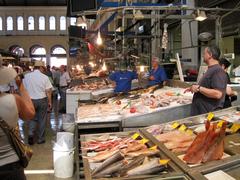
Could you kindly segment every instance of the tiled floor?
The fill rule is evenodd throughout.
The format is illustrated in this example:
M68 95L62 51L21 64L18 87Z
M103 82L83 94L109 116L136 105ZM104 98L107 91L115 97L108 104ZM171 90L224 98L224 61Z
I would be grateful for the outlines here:
M58 132L61 126L61 120L58 120L58 114L55 115L56 109L51 113L49 113L49 117L47 122L46 137L46 143L42 144L34 144L32 147L34 153L30 162L28 166L25 170L25 175L26 173L27 180L59 180L63 178L56 178L54 174L53 155L53 142L55 139L56 132ZM70 180L77 179L75 175L77 173L74 173L73 177L69 178L65 178L63 179Z

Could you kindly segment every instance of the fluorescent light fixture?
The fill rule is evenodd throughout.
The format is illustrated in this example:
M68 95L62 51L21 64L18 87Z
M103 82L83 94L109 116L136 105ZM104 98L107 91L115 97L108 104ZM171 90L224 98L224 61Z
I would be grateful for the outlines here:
M205 11L197 10L195 16L195 20L199 21L203 21L203 20L207 19L207 17Z
M98 31L97 39L96 43L98 44L96 45L102 45L103 42L101 36L100 31Z

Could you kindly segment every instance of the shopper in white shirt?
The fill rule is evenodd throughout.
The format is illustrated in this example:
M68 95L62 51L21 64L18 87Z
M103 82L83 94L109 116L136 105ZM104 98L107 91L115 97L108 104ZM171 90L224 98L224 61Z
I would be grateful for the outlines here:
M60 74L61 72L59 83L59 89L60 97L59 112L62 113L66 113L66 91L71 81L71 79L68 72L67 71L65 66L63 65L61 65L60 68Z
M38 128L37 135L38 139L37 143L40 144L45 143L45 128L46 124L47 112L48 108L51 109L52 105L51 92L52 94L52 85L49 79L46 75L42 73L43 71L44 62L40 61L36 61L34 67L34 71L26 74L24 77L23 81L26 88L33 102L35 108L36 114L33 120L29 122L29 126L28 143L31 145L35 144L34 143L34 134L36 127L37 123L38 124Z

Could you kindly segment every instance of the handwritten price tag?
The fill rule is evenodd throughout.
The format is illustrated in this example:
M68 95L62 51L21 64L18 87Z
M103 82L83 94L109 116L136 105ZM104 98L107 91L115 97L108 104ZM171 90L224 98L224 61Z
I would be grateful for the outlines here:
M164 165L165 165L171 160L167 159L160 159L159 162L159 164Z
M172 128L175 129L180 125L178 122L176 122L172 124Z
M226 121L222 120L218 122L217 127L220 128L221 128L223 124L223 123Z
M185 125L181 125L179 129L179 131L180 131L184 132L187 128Z
M208 117L207 115L207 120L211 121L213 119L214 115L212 112L209 112Z
M131 138L135 140L136 139L141 135L139 133L135 133L134 136L133 134Z
M151 150L156 150L157 148L157 146L156 145L149 148Z
M148 142L149 140L144 138L140 140L140 143L144 144Z
M237 132L240 128L240 124L233 124L231 128L230 129L232 133L233 133Z
M187 132L186 133L190 135L194 134L193 133L193 131L189 129L185 131Z

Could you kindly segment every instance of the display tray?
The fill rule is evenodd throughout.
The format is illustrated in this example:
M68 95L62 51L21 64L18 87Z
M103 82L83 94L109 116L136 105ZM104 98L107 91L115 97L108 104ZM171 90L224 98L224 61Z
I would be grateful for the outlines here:
M88 162L93 160L87 156L92 153L90 152L85 148L82 149L83 165L84 172L85 176L85 179L89 180L94 179L145 179L158 178L171 179L170 176L173 179L188 179L180 169L180 168L175 165L173 161L168 158L159 148L155 147L158 150L150 148L155 146L155 144L149 138L145 144L148 147L147 150L151 149L151 152L156 151L158 152L151 156L152 157L157 158L158 161L159 159L164 160L168 159L169 160L166 166L162 172L160 171L157 173L150 175L135 175L129 176L115 177L111 176L99 177L93 177L92 174L94 170L95 172L98 167L103 166L102 162L105 162L105 160L100 163L100 166L98 165L95 169L94 167L97 163ZM86 147L86 143L84 142L87 142L98 139L104 138L108 139L108 137L113 137L130 139L136 141L141 142L139 141L144 141L146 140L142 133L138 131L133 131L135 132L125 132L111 133L97 134L85 135L81 135L81 147ZM121 161L116 161L116 163L126 161L128 155L129 157L131 153L132 159L136 158L133 154L139 152L139 151L143 152L141 150L133 151L133 153L131 151L127 153L124 153L125 148L121 148L121 153L125 154L124 155L124 159L119 160ZM149 159L151 163L152 161L153 160L157 160L155 159ZM98 172L99 174L104 168ZM126 147L127 148L129 147L129 143ZM109 149L108 152L111 152L111 149ZM135 140L136 136L137 134L137 139ZM108 159L112 158L112 156L108 158ZM94 158L96 159L96 155ZM141 156L137 156L138 158ZM139 164L137 167L140 166ZM129 173L129 171L126 172ZM146 160L145 158L144 161ZM104 167L107 168L109 167Z
M199 170L207 179L212 180L219 179L235 180L239 180L240 178L240 156L238 155L236 156L231 158L231 160L227 162L229 163L223 164L219 164L219 166L213 167L208 167Z
M225 147L224 147L226 152L229 154L234 155L240 154L240 134L238 133L230 135L228 135L226 136L225 141Z
M183 135L188 133L190 129L190 133L194 135L196 129L202 133L201 129L205 130L205 126L204 121L206 121L208 114L201 115L187 118L175 121L173 123L169 123L161 124L144 128L139 130L143 133L145 137L150 139L169 157L184 171L186 172L190 170L197 170L208 167L212 167L228 163L233 158L234 160L235 155L239 153L240 139L238 133L229 135L231 129L228 125L232 126L232 124L239 124L240 114L239 107L233 107L219 111L214 112L214 117L212 121L218 123L224 120L228 121L227 130L224 140L225 143L224 152L222 159L213 161L208 161L204 163L190 165L183 161L183 157L195 138L189 140L189 137ZM178 127L174 130L174 123L178 123ZM188 146L183 146L182 142L186 144L189 142ZM177 149L172 149L176 144L182 146L174 147ZM185 139L181 142L179 139ZM172 131L172 136L166 134L171 134ZM150 134L149 128L152 132ZM167 138L168 136L169 140Z

